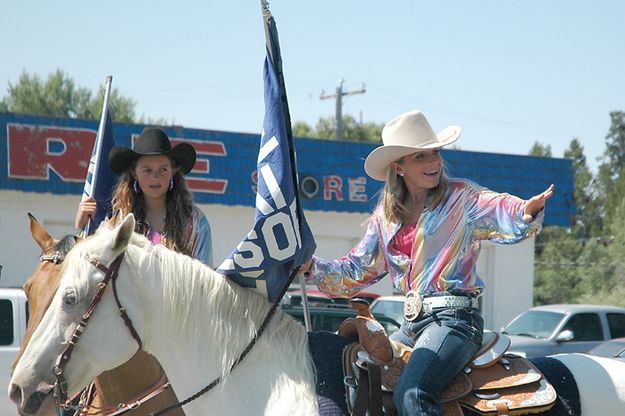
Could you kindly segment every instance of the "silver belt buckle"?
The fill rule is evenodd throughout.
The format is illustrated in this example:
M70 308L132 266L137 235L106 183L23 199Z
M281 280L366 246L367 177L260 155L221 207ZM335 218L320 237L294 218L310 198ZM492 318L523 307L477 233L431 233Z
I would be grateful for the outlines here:
M423 305L423 298L416 292L411 290L405 295L404 310L404 316L407 321L414 321L419 315L422 309Z

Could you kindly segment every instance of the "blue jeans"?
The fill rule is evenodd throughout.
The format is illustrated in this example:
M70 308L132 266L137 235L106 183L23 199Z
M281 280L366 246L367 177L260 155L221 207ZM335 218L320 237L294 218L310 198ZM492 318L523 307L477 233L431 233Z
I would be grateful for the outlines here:
M417 415L442 415L442 409L438 399L455 377L470 360L480 347L483 329L483 319L478 310L458 308L435 311L432 315L421 316L412 322L404 321L400 330L391 336L394 340L413 347L413 352L396 385L393 398L400 416Z

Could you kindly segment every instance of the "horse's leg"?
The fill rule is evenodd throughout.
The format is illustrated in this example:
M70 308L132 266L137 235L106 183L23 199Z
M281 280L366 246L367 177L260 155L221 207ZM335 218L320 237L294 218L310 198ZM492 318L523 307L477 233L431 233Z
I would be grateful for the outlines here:
M103 373L96 379L96 396L93 403L94 409L115 406L119 403L136 398L143 393L158 380L161 374L161 366L153 356L143 351L139 351L129 361L114 369ZM179 402L172 388L170 387L135 410L125 413L131 416L141 416L154 412ZM168 413L168 415L184 416L184 412L179 408Z

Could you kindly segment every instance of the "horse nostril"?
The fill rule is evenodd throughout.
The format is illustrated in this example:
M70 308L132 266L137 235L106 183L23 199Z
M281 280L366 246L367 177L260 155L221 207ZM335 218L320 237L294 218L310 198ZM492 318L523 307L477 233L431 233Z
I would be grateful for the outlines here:
M24 411L28 414L36 414L40 407L46 395L47 394L37 391L29 397L25 406L24 407Z
M9 396L11 401L13 401L18 407L21 403L22 399L22 393L21 389L18 385L14 384L11 384L9 390Z

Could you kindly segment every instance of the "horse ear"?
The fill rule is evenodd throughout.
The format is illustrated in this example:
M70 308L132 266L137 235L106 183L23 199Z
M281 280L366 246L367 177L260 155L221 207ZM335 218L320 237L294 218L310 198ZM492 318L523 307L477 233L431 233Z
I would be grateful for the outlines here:
M111 217L108 221L111 227L114 227L120 220L122 216L121 208L113 213Z
M31 213L28 213L29 221L29 228L32 236L35 241L40 247L44 252L51 247L55 245L57 241L52 237L51 237L47 231L36 219Z
M101 222L98 228L98 230L103 229L110 229L110 230L114 229L116 225L118 222L118 218L121 217L121 210L117 210L119 211L114 212L112 216L108 219Z
M120 226L117 228L114 241L113 250L116 251L121 251L125 249L129 242L132 235L134 231L135 225L135 220L133 214L128 214L124 219Z

